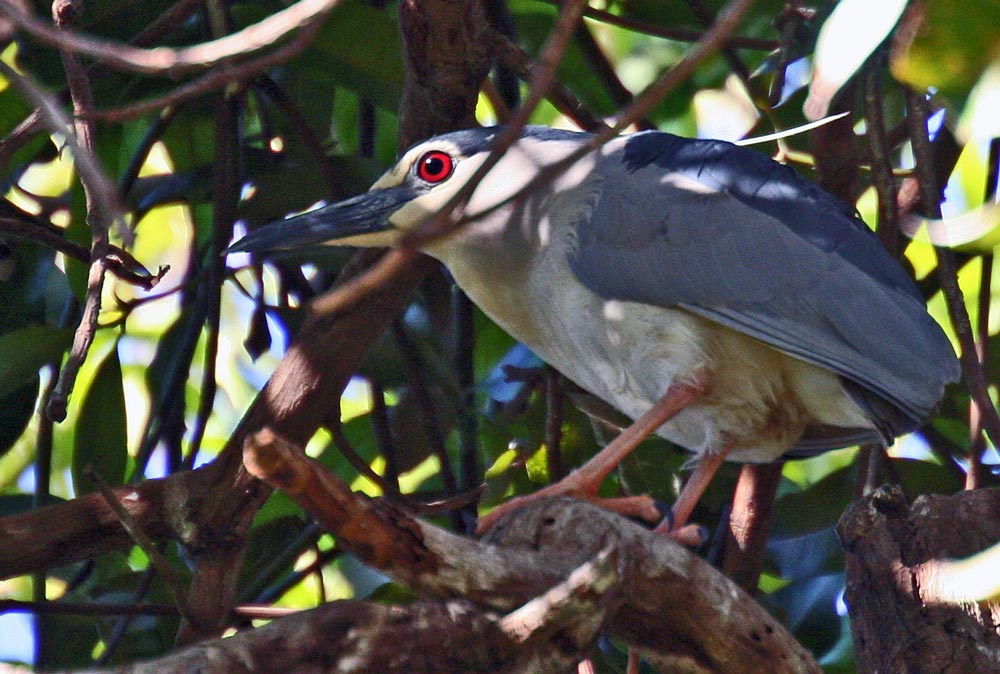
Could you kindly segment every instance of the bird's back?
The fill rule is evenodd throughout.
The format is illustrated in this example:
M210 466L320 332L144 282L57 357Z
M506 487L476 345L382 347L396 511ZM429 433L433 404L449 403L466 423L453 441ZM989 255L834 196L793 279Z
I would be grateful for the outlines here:
M942 395L945 384L958 378L958 363L948 339L929 314L913 282L851 209L791 170L755 151L719 141L694 140L653 132L625 137L609 147L600 168L604 179L603 191L589 219L579 226L579 246L571 264L582 282L603 297L677 306L761 341L782 352L836 373L845 380L848 391L887 436L909 431L930 414ZM816 439L820 446L840 441L829 437Z

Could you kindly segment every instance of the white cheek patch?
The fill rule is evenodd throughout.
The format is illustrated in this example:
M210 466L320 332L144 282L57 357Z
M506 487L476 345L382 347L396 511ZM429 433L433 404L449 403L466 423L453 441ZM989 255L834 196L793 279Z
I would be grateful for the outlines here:
M431 193L409 202L389 216L388 221L399 230L411 230L419 226L437 210L436 203L441 200L433 199L435 195Z
M368 190L371 191L392 188L400 185L405 178L407 172L400 163L382 175Z

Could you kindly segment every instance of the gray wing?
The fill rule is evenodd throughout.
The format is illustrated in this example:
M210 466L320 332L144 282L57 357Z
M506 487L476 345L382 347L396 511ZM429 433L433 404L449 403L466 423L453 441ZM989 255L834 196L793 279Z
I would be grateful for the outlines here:
M858 386L848 386L887 431L897 434L915 426L935 408L946 383L956 380L960 369L948 339L927 311L914 283L882 247L871 231L843 204L785 167L754 151L718 141L691 140L654 132L629 136L621 151L603 159L603 190L589 219L578 227L578 247L570 265L583 284L606 298L682 307L837 373Z

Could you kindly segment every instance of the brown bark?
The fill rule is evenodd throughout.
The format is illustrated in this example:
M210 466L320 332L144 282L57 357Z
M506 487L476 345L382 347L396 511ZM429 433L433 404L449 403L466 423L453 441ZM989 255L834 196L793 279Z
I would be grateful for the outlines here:
M950 496L922 496L909 506L899 488L881 488L866 499L852 504L841 519L837 529L847 553L847 588L845 597L850 612L859 672L922 674L927 673L968 674L1000 671L1000 602L959 602L948 598L939 572L943 560L968 557L1000 542L1000 489L966 491Z
M404 148L416 142L444 132L477 126L475 110L481 84L488 74L493 56L491 50L494 39L481 2L477 0L451 1L404 0L399 7L400 30L403 38L406 75L400 106L400 144Z
M359 601L335 602L277 620L262 628L247 631L232 638L206 642L151 661L120 666L112 670L91 670L91 673L143 674L150 673L255 674L261 672L318 673L439 674L465 674L469 672L491 672L495 674L533 674L537 672L572 672L590 648L604 616L605 598L614 581L614 571L606 554L580 568L572 577L537 599L505 616L485 610L461 599L442 602L417 602L400 608Z
M756 592L761 571L774 502L781 479L783 463L747 464L742 466L732 501L732 506L725 534L721 570L743 589L752 595Z
M808 672L818 674L821 670L809 654L792 636L745 592L709 564L667 538L585 502L566 498L540 499L502 518L482 542L444 531L390 505L352 493L348 486L318 463L267 432L249 440L244 454L248 469L289 494L345 546L423 596L445 598L462 597L489 608L506 611L540 595L570 575L575 569L610 548L619 580L608 593L608 612L603 629L640 651L661 671L740 674Z

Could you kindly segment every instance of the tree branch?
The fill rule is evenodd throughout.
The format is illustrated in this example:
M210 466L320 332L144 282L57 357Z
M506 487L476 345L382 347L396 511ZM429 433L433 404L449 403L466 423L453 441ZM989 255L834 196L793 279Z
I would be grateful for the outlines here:
M265 627L245 632L231 638L204 643L152 661L117 667L112 670L90 670L91 674L110 672L117 674L180 674L195 671L205 674L245 674L282 671L338 674L344 672L385 674L493 672L497 674L528 674L575 671L575 664L591 648L605 613L605 599L616 577L606 553L581 566L564 581L507 615L499 615L466 601L418 602L400 608L357 601L334 602L275 621Z
M54 30L44 22L9 1L0 2L0 13L4 13L19 27L40 41L57 48L92 58L123 70L147 74L174 77L193 70L204 70L229 59L246 55L270 47L294 31L319 21L335 7L341 0L302 0L238 32L204 43L182 48L159 47L146 49L94 39L71 31Z
M899 487L879 489L866 499L852 504L840 519L837 529L847 555L847 587L845 597L850 614L859 672L879 672L887 674L913 674L981 672L997 671L1000 666L1000 603L942 602L928 569L946 559L968 557L1000 541L1000 489L964 491L951 496L922 496L909 506Z
M249 439L243 452L248 470L286 492L344 545L373 565L424 596L443 598L462 597L497 610L507 611L539 595L610 545L620 580L609 593L609 612L603 625L608 632L641 651L661 668L684 666L684 671L737 673L821 672L811 656L763 609L729 579L684 548L629 521L587 503L566 498L544 499L518 510L496 525L482 543L442 530L381 501L351 492L348 486L314 460L266 430Z

